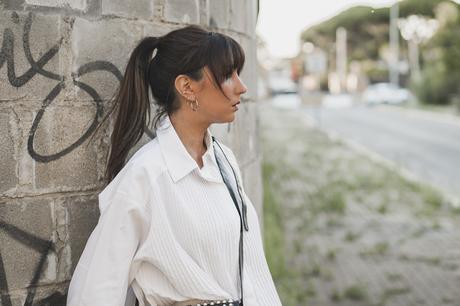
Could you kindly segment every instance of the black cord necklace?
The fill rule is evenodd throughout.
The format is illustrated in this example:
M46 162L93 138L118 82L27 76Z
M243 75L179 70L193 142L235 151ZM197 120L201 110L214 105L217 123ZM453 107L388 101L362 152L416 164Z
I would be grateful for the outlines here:
M243 305L243 282L242 278L243 264L243 226L246 231L250 230L248 229L247 215L247 208L246 204L242 195L241 185L235 172L224 151L220 145L217 141L213 135L212 140L219 148L219 150L216 150L216 146L214 146L214 152L219 170L238 212L240 217L240 229L239 252L239 275L240 283L241 301L241 305ZM235 184L232 184L231 181L232 176L228 172L223 164L225 158L226 163L230 168L232 172ZM237 191L241 205L241 210L237 200L234 186L236 186Z

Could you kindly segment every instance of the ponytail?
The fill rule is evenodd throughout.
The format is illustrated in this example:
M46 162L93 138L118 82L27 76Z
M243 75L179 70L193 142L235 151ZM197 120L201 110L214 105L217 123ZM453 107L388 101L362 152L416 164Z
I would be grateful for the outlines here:
M124 166L126 158L130 150L140 139L144 133L144 129L150 121L151 107L149 99L149 85L148 76L150 60L152 56L154 49L158 47L160 38L155 37L146 37L135 48L131 54L124 75L114 99L114 104L113 109L117 108L115 121L111 138L111 147L105 174L105 178L110 182Z

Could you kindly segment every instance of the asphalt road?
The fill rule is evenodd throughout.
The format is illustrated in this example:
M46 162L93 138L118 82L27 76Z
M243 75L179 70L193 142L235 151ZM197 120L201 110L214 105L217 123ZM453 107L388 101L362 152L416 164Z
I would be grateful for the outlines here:
M325 130L332 131L343 137L354 141L403 167L420 178L455 196L460 196L460 121L448 120L439 116L433 116L400 110L396 107L367 107L362 105L339 108L301 107L305 112L314 119L319 126Z

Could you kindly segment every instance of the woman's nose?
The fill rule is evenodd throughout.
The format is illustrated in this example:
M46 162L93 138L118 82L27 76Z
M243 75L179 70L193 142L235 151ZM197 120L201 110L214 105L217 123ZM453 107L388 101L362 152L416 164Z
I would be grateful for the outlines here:
M246 93L248 89L247 87L241 79L240 80L240 94L242 94Z

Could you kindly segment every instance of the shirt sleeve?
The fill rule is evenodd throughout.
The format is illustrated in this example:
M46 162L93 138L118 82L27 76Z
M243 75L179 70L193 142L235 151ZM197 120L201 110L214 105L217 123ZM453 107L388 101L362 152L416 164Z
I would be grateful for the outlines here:
M98 223L92 232L86 244L72 277L69 287L67 299L67 306L124 306L129 285L132 280L131 271L133 258L149 226L149 215L145 205L136 194L136 186L134 186L133 191L128 193L119 186L109 197L100 195L98 200L103 201L99 206L104 208L101 212Z
M239 181L241 185L242 192L247 208L248 225L249 231L244 231L244 270L245 268L254 288L254 295L256 296L258 304L262 306L282 306L281 301L276 288L267 262L263 245L261 232L257 212L251 201L245 192L244 189L241 173L236 159L232 151L226 146L226 150L234 168Z

